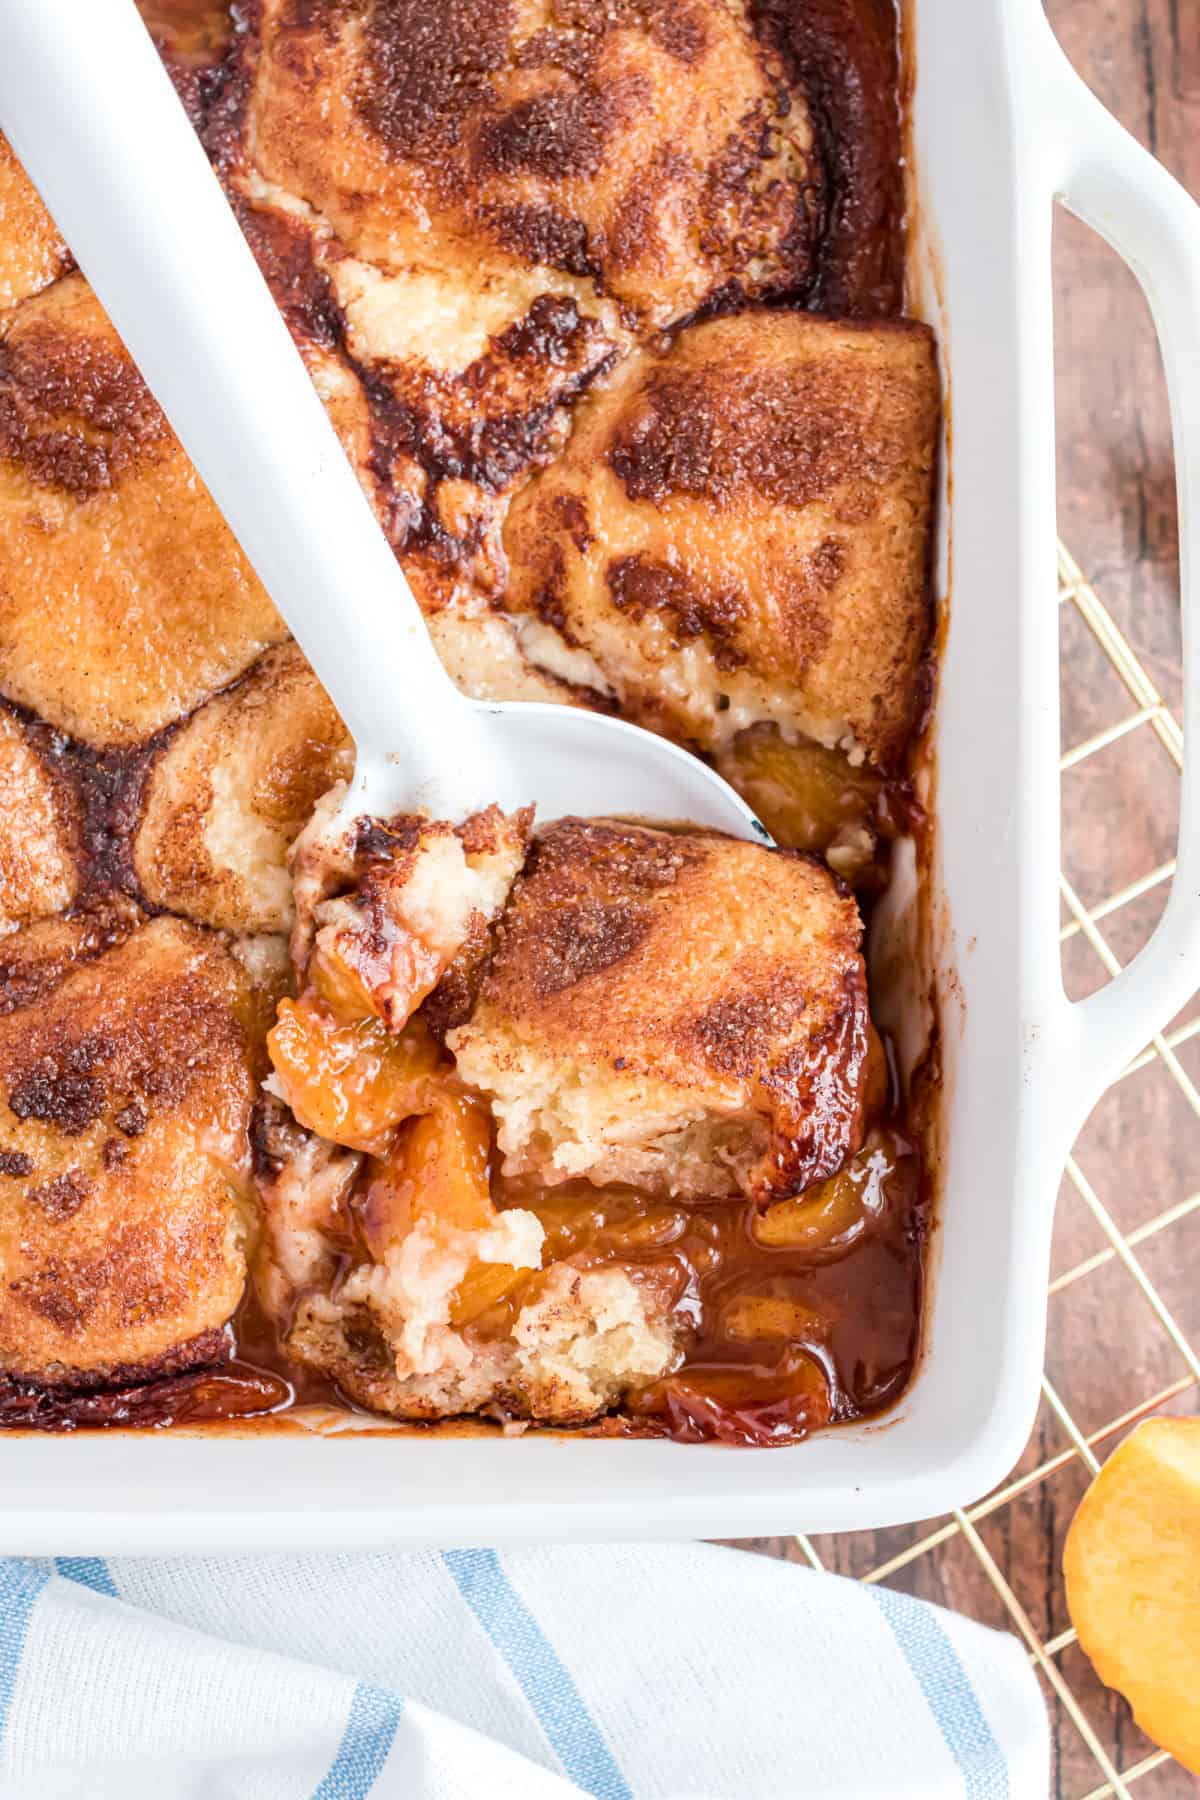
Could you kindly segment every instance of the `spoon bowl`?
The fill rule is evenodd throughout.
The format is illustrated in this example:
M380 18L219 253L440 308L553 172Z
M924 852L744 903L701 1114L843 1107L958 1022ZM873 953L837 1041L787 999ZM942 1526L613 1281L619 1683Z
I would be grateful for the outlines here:
M343 802L343 812L389 817L400 811L419 811L457 821L495 802L507 813L533 802L540 823L571 814L699 826L770 845L772 841L764 826L731 787L702 762L674 744L630 724L578 708L533 702L476 702L460 698L461 711L447 709L447 730L458 736L444 747L428 777L414 779L413 764L404 751L379 759L358 743L354 775Z
M457 821L494 802L507 811L533 803L542 822L567 813L686 822L769 843L769 835L737 794L698 758L628 723L570 705L476 702L460 693L443 669L412 591L357 479L132 0L39 0L5 7L5 54L0 60L0 123L163 411L354 739L357 765L343 804L353 815L420 811Z

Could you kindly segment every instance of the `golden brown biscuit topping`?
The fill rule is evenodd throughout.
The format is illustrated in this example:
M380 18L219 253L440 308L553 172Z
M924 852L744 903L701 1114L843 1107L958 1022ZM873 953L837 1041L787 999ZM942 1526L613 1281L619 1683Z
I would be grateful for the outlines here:
M0 1315L0 1422L54 1426L263 1410L289 1397L282 1376L206 1370L238 1341L339 1382L364 1404L422 1419L456 1411L771 1443L884 1403L903 1383L915 1346L923 1198L867 1014L854 903L817 864L768 857L763 881L706 839L581 822L543 834L510 896L528 834L486 814L456 832L393 823L351 846L331 884L287 851L321 791L348 772L346 737L2 140L0 147L0 933ZM925 328L898 320L904 238L891 0L448 0L143 1L143 10L361 480L425 607L455 678L486 697L555 699L618 710L716 755L785 842L821 855L868 894L884 884L889 840L914 822L901 762L922 702L938 378ZM240 1163L270 1017L280 1102L260 1104L263 1323L241 1301L249 1219ZM292 928L300 978L286 995L283 933Z
M250 987L236 962L218 942L172 920L138 924L132 913L92 935L86 917L57 926L64 961L46 961L48 929L18 934L5 945L10 969L27 960L31 977L22 998L19 983L4 984L9 1006L0 1022L0 1137L7 1157L0 1215L0 1376L64 1387L117 1380L116 1371L175 1368L214 1356L214 1338L236 1304L244 1279L248 1202L245 1142L254 1097L257 1056ZM194 1340L203 1340L204 1353L182 1352Z
M515 496L503 529L510 574L505 599L530 657L551 667L582 654L623 711L644 724L723 753L739 732L767 723L888 770L899 761L923 702L922 672L930 624L928 589L939 387L932 335L907 320L865 325L771 310L693 324L657 350L637 351L579 403L567 448Z

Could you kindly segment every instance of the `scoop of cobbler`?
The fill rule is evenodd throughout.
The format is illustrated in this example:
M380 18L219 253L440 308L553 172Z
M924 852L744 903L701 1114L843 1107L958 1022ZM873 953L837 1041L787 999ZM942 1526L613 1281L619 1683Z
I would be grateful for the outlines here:
M255 1139L265 1230L258 1287L291 1355L370 1407L410 1418L483 1411L506 1417L579 1422L672 1375L696 1335L696 1298L683 1263L653 1256L655 1204L783 1201L840 1170L860 1143L874 1064L855 905L816 861L701 833L565 819L533 835L531 816L485 812L458 828L420 816L346 822L334 789L294 846L296 997L283 1000L267 1042L274 1069ZM581 1179L597 1195L641 1195L641 1218L626 1217L612 1245L570 1246L553 1195Z

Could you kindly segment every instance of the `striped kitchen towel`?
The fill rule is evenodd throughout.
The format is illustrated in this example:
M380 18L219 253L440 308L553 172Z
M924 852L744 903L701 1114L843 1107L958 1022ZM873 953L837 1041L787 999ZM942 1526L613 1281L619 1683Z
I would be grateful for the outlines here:
M582 1794L609 1800L691 1797L928 1800L1041 1800L1048 1790L1048 1726L1037 1684L1018 1641L902 1595L729 1549L700 1545L619 1546L166 1560L0 1560L0 1795L27 1800L362 1800L530 1800Z

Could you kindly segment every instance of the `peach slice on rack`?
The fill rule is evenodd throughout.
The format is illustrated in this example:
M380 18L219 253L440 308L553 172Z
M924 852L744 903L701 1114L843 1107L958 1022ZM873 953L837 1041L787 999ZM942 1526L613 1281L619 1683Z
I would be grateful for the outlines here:
M1081 1644L1103 1681L1126 1696L1143 1731L1192 1771L1200 1774L1200 1419L1162 1417L1143 1422L1108 1459L1080 1505L1065 1542L1064 1567L1068 1605Z

